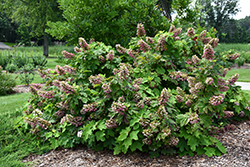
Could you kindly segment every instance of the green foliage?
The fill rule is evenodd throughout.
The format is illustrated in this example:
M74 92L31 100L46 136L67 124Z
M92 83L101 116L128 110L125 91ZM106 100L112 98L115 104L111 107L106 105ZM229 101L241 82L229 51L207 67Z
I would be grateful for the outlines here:
M19 72L20 70L19 78L21 82L22 83L26 85L28 85L32 83L34 79L34 74L35 76L33 65L31 64L27 64L21 68L20 68Z
M19 38L21 41L19 44L20 45L30 46L31 44L31 37L30 32L27 25L24 24L26 23L21 23L20 26L19 26L17 31Z
M4 95L12 92L14 90L12 90L16 85L15 80L14 80L9 77L11 76L6 73L2 72L2 68L0 65L0 95Z
M29 63L29 58L25 55L27 54L17 52L13 54L15 55L12 56L12 60L15 65L17 65L18 68L20 68L24 66Z
M11 56L8 51L1 51L0 54L0 65L5 71L7 64L11 62Z
M17 65L13 63L9 63L8 65L7 63L6 70L11 73L18 71L16 70L18 70L18 66Z
M32 63L35 69L36 68L40 68L41 69L45 67L48 61L45 59L47 58L41 55L33 55L32 58L33 63L32 61Z
M75 47L76 55L63 50L63 54L68 60L68 64L63 67L58 65L54 70L39 70L40 75L47 81L45 88L38 84L32 84L30 88L32 96L24 111L23 123L22 127L32 132L49 143L53 149L60 147L73 147L80 143L84 144L97 150L109 149L113 150L115 154L133 152L137 150L148 152L153 156L159 156L159 154L175 154L184 155L205 154L209 157L226 153L225 147L211 135L227 130L233 129L234 125L230 125L230 120L236 119L240 120L250 116L249 102L243 97L239 87L233 85L238 78L237 74L226 80L223 79L229 69L234 63L239 54L231 53L220 54L214 51L219 39L214 38L214 31L206 32L201 29L195 30L189 27L188 32L182 32L181 28L176 28L172 25L169 31L161 31L153 37L146 36L143 25L138 23L137 30L137 37L132 38L127 49L117 44L115 49L100 42L93 42L89 45L83 38L79 38L80 48Z
M134 28L140 22L144 24L144 26L148 27L147 32L150 36L154 36L158 31L164 28L169 28L169 25L165 17L161 16L160 12L155 8L156 0L127 0L129 1L121 0L89 0L85 1L77 0L58 0L60 7L63 12L64 21L54 22L49 20L48 24L49 28L45 31L58 39L66 39L69 43L73 44L77 42L79 36L83 36L88 40L92 38L98 41L104 42L106 44L114 46L115 44L119 43L125 46L129 43L130 37L135 35Z

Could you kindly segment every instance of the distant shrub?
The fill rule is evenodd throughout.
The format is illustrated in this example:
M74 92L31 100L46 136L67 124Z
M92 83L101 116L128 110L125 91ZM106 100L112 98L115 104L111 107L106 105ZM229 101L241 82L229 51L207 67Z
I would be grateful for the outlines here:
M9 52L7 51L1 51L0 54L0 66L2 66L3 70L5 70L8 63L9 64L11 61L11 56Z
M5 95L9 93L13 92L13 88L17 85L16 84L15 80L11 79L10 75L6 74L8 73L4 73L2 72L2 68L0 65L0 95Z
M9 63L8 65L7 63L6 70L11 73L18 71L16 70L18 70L18 66L17 65L13 63Z
M29 63L29 57L27 57L24 53L18 52L17 52L13 55L12 59L14 64L15 64L19 67L17 68L20 68L24 66Z
M20 79L21 83L26 84L24 85L28 85L31 84L34 79L34 74L35 76L34 71L34 69L32 64L28 64L26 65L21 68L20 68L19 72L20 70Z
M34 67L34 68L38 68L42 69L46 66L47 62L46 57L42 55L34 55L30 58L32 59L32 63Z

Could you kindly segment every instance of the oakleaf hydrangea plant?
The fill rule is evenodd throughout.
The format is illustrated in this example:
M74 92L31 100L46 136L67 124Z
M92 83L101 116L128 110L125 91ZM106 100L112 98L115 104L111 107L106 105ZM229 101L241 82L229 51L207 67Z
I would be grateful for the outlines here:
M209 156L226 153L225 147L212 135L236 128L230 122L234 119L242 119L250 116L249 104L241 94L240 88L234 85L238 77L238 73L225 81L224 77L239 54L221 55L213 50L218 45L219 39L213 37L205 30L200 32L191 27L185 32L181 27L177 28L173 25L167 30L159 32L155 37L147 37L143 24L138 24L136 32L137 36L132 38L128 49L118 44L113 48L93 39L88 44L84 38L79 38L80 48L75 47L75 54L64 51L62 53L69 63L63 67L57 65L55 69L39 70L40 75L46 80L46 85L33 84L29 87L32 95L24 112L23 127L27 127L34 134L51 143L53 149L60 147L71 147L81 143L98 150L107 149L113 150L115 154L131 152L138 150L150 153L153 157L162 154L177 154L182 155L205 154Z

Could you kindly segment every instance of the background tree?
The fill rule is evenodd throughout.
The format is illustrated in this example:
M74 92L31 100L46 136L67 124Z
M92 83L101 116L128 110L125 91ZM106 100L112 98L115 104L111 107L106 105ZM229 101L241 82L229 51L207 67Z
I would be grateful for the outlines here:
M156 7L157 0L84 0L86 1L78 0L58 0L60 7L63 12L63 16L65 19L65 21L60 21L56 22L50 21L48 23L49 28L45 31L58 39L66 39L70 43L77 43L79 37L83 37L88 40L94 38L95 40L104 42L105 44L112 45L119 43L123 45L127 45L130 39L129 36L136 36L136 32L134 30L138 23L143 23L145 27L147 27L146 33L150 36L154 36L158 31L163 30L168 30L169 24L164 16L163 17Z
M36 37L43 36L44 40L43 50L43 54L47 57L48 57L48 34L44 31L47 27L47 21L56 21L62 19L61 14L62 14L58 7L57 1L55 0L48 0L44 1L38 0L3 0L3 4L2 7L9 16L15 21L19 23L23 23L30 27L31 28L31 32L30 32L33 37L36 36Z
M7 42L15 42L15 41L17 38L16 29L17 31L18 26L15 22L11 22L11 19L7 17L6 13L3 11L1 11L0 14L0 41Z

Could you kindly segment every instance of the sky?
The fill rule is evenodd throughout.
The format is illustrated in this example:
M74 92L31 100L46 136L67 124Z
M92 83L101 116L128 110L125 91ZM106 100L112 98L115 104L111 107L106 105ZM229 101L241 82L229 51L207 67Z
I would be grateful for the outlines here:
M232 17L237 20L240 19L245 18L245 16L250 16L250 7L249 9L250 5L250 0L239 0L239 6L241 11L237 13L239 14L236 15Z

